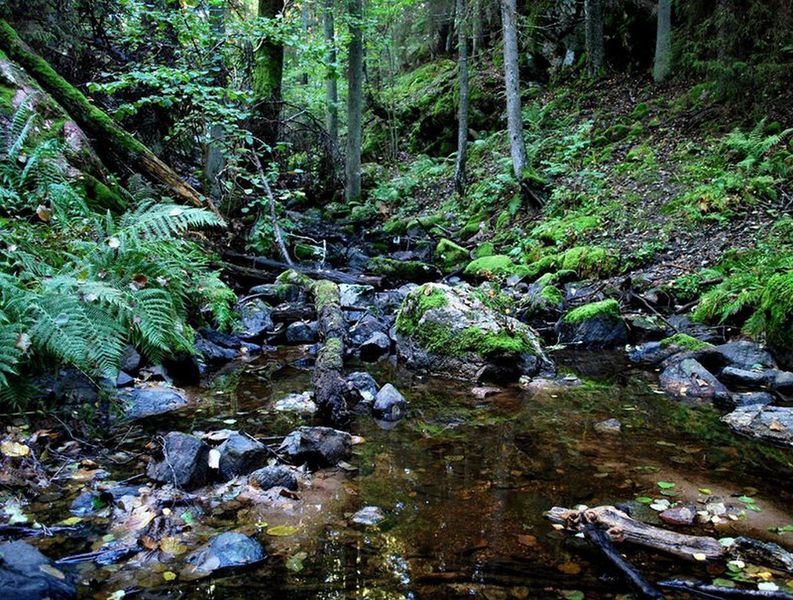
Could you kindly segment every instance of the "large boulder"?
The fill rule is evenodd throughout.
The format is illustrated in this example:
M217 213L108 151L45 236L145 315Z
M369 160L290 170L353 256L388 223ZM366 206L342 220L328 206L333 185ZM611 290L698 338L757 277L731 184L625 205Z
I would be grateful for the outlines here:
M586 348L597 349L614 348L626 344L628 337L628 331L619 309L619 304L612 299L588 304L575 309L564 315L556 325L556 329L561 343L581 345Z
M660 387L670 394L678 398L707 400L729 404L732 399L730 393L724 385L698 361L692 358L685 358L667 365L659 377Z
M390 383L383 386L376 396L376 399L372 409L375 417L382 420L391 422L400 420L406 414L408 405L404 396Z
M722 420L730 426L736 432L770 442L787 446L793 446L793 407L767 406L760 404L739 407L734 411L724 416Z
M39 600L44 599L59 600L72 598L76 597L76 591L71 577L54 566L52 562L37 549L29 544L19 541L0 544L0 592L5 600Z
M312 427L304 426L289 434L284 440L279 448L279 452L295 463L308 463L310 467L322 467L333 466L350 455L352 444L352 438L349 433L326 427Z
M209 476L208 458L210 447L197 437L179 432L170 432L165 436L162 446L162 457L158 460L153 460L148 464L147 475L153 480L164 483L169 483L177 487L187 489L199 487L207 483Z
M765 368L775 368L777 365L770 353L754 342L741 340L704 349L697 353L697 360L715 373L720 372L725 367L731 367L746 371Z
M121 393L119 397L125 417L131 419L138 419L162 414L182 408L188 404L188 399L180 389L163 386L153 386L129 389Z
M522 374L532 376L544 370L552 370L552 364L545 356L536 333L528 326L511 317L499 313L489 308L466 286L451 287L439 284L426 284L411 291L404 300L396 324L397 347L400 359L411 367L446 377L468 380L501 378L517 380Z
M250 565L264 560L266 553L259 542L243 534L235 532L227 532L219 535L213 539L207 544L188 556L187 561L193 567L195 575L208 575L217 570Z
M262 466L266 463L269 453L265 445L245 435L238 433L234 433L218 447L220 455L219 464L219 472L222 479L229 480L239 475L244 475Z

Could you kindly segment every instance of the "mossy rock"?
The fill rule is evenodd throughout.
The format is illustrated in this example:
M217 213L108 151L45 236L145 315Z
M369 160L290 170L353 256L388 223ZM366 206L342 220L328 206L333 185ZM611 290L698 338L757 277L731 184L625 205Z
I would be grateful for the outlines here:
M491 242L485 242L476 248L474 252L474 258L480 258L492 256L496 254L495 245Z
M581 345L586 348L599 349L613 348L624 345L628 338L628 331L620 311L619 305L613 298L589 304L577 308L564 315L557 324L556 329L561 343Z
M314 281L310 277L295 270L291 269L285 271L278 276L275 281L278 284L289 284L298 286L304 288L308 288L313 285Z
M348 218L353 223L362 223L374 220L378 215L377 209L372 205L367 204L365 205L354 206L351 211Z
M397 260L385 257L373 257L368 264L367 270L373 274L382 276L392 282L405 282L422 283L434 280L440 277L438 269L434 266L420 261L410 260L405 261Z
M313 261L319 259L323 256L323 248L309 244L299 243L294 246L294 254L297 259L301 261Z
M527 267L524 265L516 265L510 257L505 255L494 255L476 259L468 264L463 272L465 276L476 279L503 279L515 275L522 277L527 273Z
M588 215L572 214L556 219L551 219L543 222L538 225L531 231L530 236L547 244L552 245L560 245L571 238L575 238L586 232L599 227L602 221L596 216Z
M533 374L550 364L544 355L536 334L529 327L486 306L475 292L466 286L453 287L437 284L426 284L410 292L403 303L396 321L397 342L400 357L412 367L427 370L439 375L465 379L476 379L489 369L505 368L514 379L523 374Z
M698 351L713 347L713 344L693 337L687 334L679 333L660 341L660 347L665 348L676 347L688 351Z
M526 271L526 280L534 280L543 275L556 272L559 268L560 264L560 259L558 255L548 255L537 260L527 266Z
M385 234L393 236L404 235L408 229L408 221L397 217L393 217L385 222L382 227L382 230Z
M577 246L566 251L560 256L559 265L560 269L576 271L581 278L601 278L610 276L617 273L619 269L619 258L617 254L609 249L598 246Z
M443 271L447 273L454 271L457 267L469 260L469 254L468 250L452 241L444 238L440 240L435 249L435 261Z

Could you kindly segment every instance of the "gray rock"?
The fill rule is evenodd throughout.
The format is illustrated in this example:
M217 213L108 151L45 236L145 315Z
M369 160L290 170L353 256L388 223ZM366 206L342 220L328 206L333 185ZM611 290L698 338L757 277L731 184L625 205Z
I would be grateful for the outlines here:
M563 317L557 322L556 329L560 342L564 344L575 344L584 348L595 349L605 349L614 348L625 345L628 340L628 331L622 316L602 313L575 323L570 322Z
M258 299L245 302L239 309L241 320L241 331L238 336L245 341L257 341L264 337L265 334L273 330L274 326L271 315L271 309L266 303Z
M234 433L217 448L220 453L219 470L221 478L227 481L237 476L246 474L264 465L269 455L267 447L263 444L245 435L238 433Z
M274 487L282 487L294 491L298 490L298 481L293 470L285 466L280 465L276 466L267 466L253 472L249 478L250 482L263 490L267 490Z
M128 387L134 385L135 381L133 377L123 371L119 371L116 380L115 385L119 388Z
M696 517L696 511L694 508L687 506L677 506L664 511L658 515L660 520L665 523L678 526L689 526L693 525Z
M770 442L787 446L793 446L793 407L781 407L757 405L738 407L736 410L722 417L722 421L729 425L736 432Z
M741 340L720 345L697 352L696 357L700 363L717 372L722 368L728 366L748 371L758 368L776 368L776 364L770 353L753 342Z
M381 333L386 334L389 327L384 321L370 314L366 314L350 329L349 338L351 345L357 347L364 343L376 333Z
M721 372L719 376L720 380L728 384L739 385L749 387L759 387L769 384L773 375L767 371L746 370L730 366L726 366Z
M162 386L135 388L121 392L119 398L126 418L137 419L163 414L182 408L188 404L188 400L180 389Z
M398 290L390 290L388 291L380 292L375 295L373 304L382 314L389 315L395 314L398 310L406 294L403 293Z
M139 486L119 486L105 490L99 491L93 490L87 491L79 495L72 503L69 511L76 516L86 516L94 514L115 502L125 496L139 496L141 492Z
M352 438L349 433L326 427L310 427L304 426L289 434L284 440L279 448L279 452L282 453L295 463L308 463L311 468L333 466L340 461L348 457L351 451L352 443Z
M215 365L220 364L233 360L238 357L238 352L233 349L223 347L214 343L203 337L198 336L195 343L196 349L206 363Z
M188 556L187 562L193 566L197 574L209 574L220 569L239 567L256 563L265 559L266 553L259 542L243 534L234 532L227 532L217 536L207 544Z
M787 399L789 398L793 398L793 372L783 371L773 371L773 378L771 382L771 389L778 394Z
M257 295L265 302L275 305L285 302L298 302L304 300L304 291L299 285L284 283L278 284L268 284L258 285L250 289L249 295Z
M623 316L629 332L629 337L632 343L644 342L650 340L657 340L663 338L668 328L666 324L660 317L653 315L650 316L642 314L631 314Z
M132 345L128 345L123 352L119 366L120 370L130 373L135 373L140 368L142 359L140 355Z
M208 482L209 475L208 460L210 447L197 437L179 432L170 432L165 436L162 451L162 459L150 462L147 469L147 475L153 480L164 483L169 483L179 488L190 489L202 486Z
M339 284L340 300L340 304L344 307L358 307L365 308L372 304L374 300L374 287L366 285L344 284Z
M761 391L756 391L754 392L732 393L730 402L726 404L727 408L732 409L739 407L754 405L766 405L774 403L774 398L770 393Z
M389 354L391 347L391 340L389 336L382 332L377 331L361 344L359 351L361 360L368 362L373 362L381 357Z
M378 386L375 380L369 373L363 372L355 372L350 374L346 378L347 384L351 392L355 392L359 397L361 402L370 404L374 402L376 396L378 391Z
M630 361L641 365L652 366L659 364L668 358L683 351L683 349L675 345L668 345L664 346L661 342L655 341L651 341L632 348L628 353L628 357Z
M318 338L318 324L316 321L308 322L299 322L290 323L286 330L286 341L290 344L310 344L316 342Z
M62 600L76 597L76 590L71 576L57 567L35 547L20 541L0 543L0 592L5 600Z
M411 291L403 303L395 332L399 358L410 367L450 378L468 380L491 379L516 380L523 375L533 376L542 371L552 371L554 365L544 354L537 334L528 326L513 318L499 313L484 305L477 295L467 286L452 287L439 284L427 284ZM427 306L429 295L433 298Z
M725 386L712 374L697 361L692 358L687 358L668 365L660 375L659 382L661 387L668 393L679 398L714 400L724 402L731 401L731 395Z
M381 508L374 506L367 506L356 512L351 518L351 522L361 525L368 526L373 526L377 525L386 519L386 517Z
M601 422L599 422L594 425L594 429L597 433L605 435L620 434L622 425L620 421L616 418L612 418Z
M216 330L205 328L203 328L199 331L202 337L216 345L227 349L238 350L242 347L243 343L239 337L235 335L223 333Z
M274 407L276 411L285 412L294 412L303 415L311 415L317 413L317 407L313 399L313 393L309 391L298 394L298 393L289 394L275 403Z
M403 417L407 411L407 402L404 397L392 384L388 383L382 387L378 393L372 410L375 417L381 420L391 422L397 421Z

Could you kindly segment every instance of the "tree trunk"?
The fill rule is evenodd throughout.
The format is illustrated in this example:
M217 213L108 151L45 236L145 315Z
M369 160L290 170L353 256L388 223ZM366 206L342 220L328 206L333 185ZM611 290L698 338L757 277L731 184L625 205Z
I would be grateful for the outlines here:
M586 47L587 53L587 66L590 77L598 77L603 66L604 54L603 23L603 18L601 0L585 0Z
M363 70L363 5L362 0L348 0L348 8L350 20L349 62L348 71L348 98L347 102L348 122L347 149L345 171L346 175L345 198L348 202L358 200L361 196L361 156L362 134L363 82L364 75Z
M473 13L473 21L472 25L473 29L472 36L472 56L478 56L484 45L484 36L483 15L482 2L485 0L474 0Z
M301 22L303 34L306 40L309 36L310 22L309 4L308 0L303 0L301 8ZM300 76L300 85L307 86L309 82L308 71L303 71Z
M222 191L220 177L225 167L225 158L222 151L222 147L225 137L224 127L217 123L207 123L209 137L204 150L204 163L203 174L206 188L211 198L216 201L221 201ZM220 38L224 37L225 31L226 9L225 5L211 4L209 8L210 23L213 33ZM221 53L217 53L214 59L214 64L220 74L214 80L215 85L226 86L225 70Z
M671 64L671 22L672 0L659 0L658 8L656 48L653 75L656 82L661 82L668 76Z
M469 81L467 39L467 13L466 0L457 0L457 6L456 11L458 24L459 78L458 136L458 148L455 174L454 178L456 188L460 196L465 196L466 163L467 157L468 133L469 91Z
M327 129L334 149L338 147L338 116L337 55L335 35L334 10L335 0L325 0L323 15L324 36L328 49L326 64L331 66L327 70L326 88Z
M504 46L504 62L507 103L508 131L510 139L511 153L514 173L521 187L522 192L526 192L526 173L528 166L528 160L523 133L518 61L517 21L516 0L501 0ZM539 208L538 204L530 194L529 198L533 200L534 208Z
M78 90L57 74L46 61L34 53L18 36L13 28L5 20L0 20L0 50L19 65L48 93L52 96L93 140L96 146L103 154L112 158L117 171L125 175L130 166L171 190L178 200L201 207L205 205L204 198L143 144L119 126L105 113L95 106ZM211 202L207 202L211 209L215 210Z
M346 329L346 324L340 303L340 292L337 284L325 280L314 283L310 288L314 301L319 322L321 348L317 356L313 377L315 400L321 415L335 425L345 424L350 418L346 399L348 391L346 381L342 374L344 359L344 336Z
M270 39L265 39L260 42L255 54L255 64L253 76L253 89L256 102L255 114L253 127L255 135L271 148L277 143L279 136L279 119L281 107L284 52L283 45ZM284 0L258 0L258 18L274 19L284 10Z

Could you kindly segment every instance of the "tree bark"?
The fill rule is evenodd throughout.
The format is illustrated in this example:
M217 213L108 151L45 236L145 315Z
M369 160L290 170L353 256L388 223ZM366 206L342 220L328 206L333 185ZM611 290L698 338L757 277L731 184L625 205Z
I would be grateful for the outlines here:
M484 38L483 15L482 2L485 0L474 0L472 26L473 30L472 35L472 57L475 57L479 55L484 45Z
M347 405L347 396L348 390L346 381L342 374L344 361L344 339L346 325L340 302L340 293L338 285L326 280L315 282L310 288L319 321L319 333L322 346L317 356L313 377L315 400L321 415L335 425L345 424L349 419L349 413Z
M468 142L469 86L467 24L467 11L466 0L457 0L456 14L457 14L459 65L458 79L459 83L458 132L458 146L456 168L454 178L457 191L460 196L465 196L467 150Z
M226 163L222 148L225 137L224 127L217 123L207 123L208 139L204 148L203 174L206 188L211 198L216 201L221 201L222 189L220 178ZM226 5L210 4L209 10L210 22L213 33L221 39L225 34L226 20ZM226 86L226 78L222 56L219 52L214 58L214 64L218 69L219 74L215 79L215 85Z
M308 40L310 25L310 17L309 4L307 0L303 0L301 8L301 24L304 37ZM307 86L309 82L309 76L307 71L303 71L300 76L300 85Z
M278 41L267 38L261 41L255 53L255 63L253 75L253 88L256 104L253 128L256 136L272 149L277 143L279 136L279 120L281 108L284 53L284 46ZM284 0L258 0L258 17L273 20L284 10Z
M516 0L501 0L504 47L504 62L507 105L508 131L510 140L511 154L514 173L523 193L531 200L535 209L540 207L533 194L527 194L526 173L528 166L528 158L523 133L518 58L517 19Z
M158 183L170 189L179 201L201 207L206 205L217 212L212 203L204 198L143 144L119 126L105 113L91 103L83 94L54 71L47 62L32 51L18 36L15 30L5 20L0 20L0 50L19 65L48 93L58 102L86 133L92 137L95 145L105 155L113 158L113 163L119 173L126 174L125 169L131 166Z
M331 66L327 69L326 86L326 97L327 127L329 136L334 149L338 147L338 92L337 55L335 35L334 10L335 0L325 0L323 15L324 36L328 49L326 64Z
M602 0L585 0L586 49L587 51L587 65L590 77L598 77L603 66L604 52Z
M657 35L653 77L656 82L661 82L668 76L671 64L671 22L672 0L659 0L658 6L657 27Z
M347 148L345 170L346 177L345 198L348 202L358 200L361 196L361 156L362 134L363 82L364 75L363 68L363 5L362 0L348 0L348 8L350 20L349 62L348 71L348 98L347 102L348 122Z

